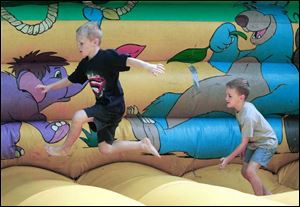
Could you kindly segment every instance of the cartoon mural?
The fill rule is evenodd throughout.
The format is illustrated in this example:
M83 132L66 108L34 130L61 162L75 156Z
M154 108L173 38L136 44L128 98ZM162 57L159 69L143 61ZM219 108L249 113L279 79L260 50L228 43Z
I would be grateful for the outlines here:
M63 67L69 64L63 57L53 56L56 52L48 52L40 53L36 51L19 58L15 58L15 62L10 63L12 66L14 75L6 72L1 72L1 159L8 159L17 158L24 155L25 151L21 147L16 145L19 141L20 137L20 130L22 123L21 121L25 121L35 127L41 134L46 143L54 143L59 141L66 135L69 130L69 124L64 121L48 122L46 116L40 112L50 105L56 102L65 102L70 100L70 97L74 96L84 88L86 84L72 84L71 86L43 94L39 91L35 90L35 86L39 84L50 84L67 77L66 69Z
M46 16L46 18L40 22L36 24L31 24L33 25L24 22L18 19L11 13L7 10L5 8L1 2L1 17L11 24L15 29L25 34L32 35L36 35L41 34L49 30L54 24L57 20L58 14L58 3L48 4L48 10Z
M95 4L91 1L83 1L83 5L84 4L88 7L83 8L83 14L86 19L90 21L94 21L98 22L98 24L100 27L103 19L104 18L110 20L119 20L120 18L120 16L124 15L131 11L135 6L137 3L137 1L128 1L124 6L117 8L106 8L102 6L99 6ZM108 3L106 2L105 2L103 3Z
M225 144L228 139L228 132L224 129L220 130L204 130L210 121L207 117L231 117L234 112L226 108L224 99L225 95L225 83L237 77L242 77L248 80L251 88L249 99L264 115L270 116L288 114L299 114L299 73L292 60L294 38L291 23L285 12L286 2L244 2L247 9L235 17L236 23L246 32L252 32L250 40L255 48L250 50L240 50L238 46L238 37L230 34L238 30L233 24L228 22L221 24L215 31L210 40L209 47L213 52L209 62L213 67L224 72L224 75L207 78L199 82L199 88L191 87L181 94L166 93L156 99L141 114L135 106L129 107L128 114L128 119L131 123L136 138L141 140L144 136L151 138L157 149L162 154L174 151L182 151L197 158L210 158L226 156L229 152L225 146L234 147L240 143L240 136L237 125L230 123L229 119L217 121L214 126L230 125L225 129L231 129L231 143ZM269 120L274 129L281 129L281 124ZM222 142L223 146L219 147L211 143ZM286 75L274 78L274 74L285 74ZM282 137L281 132L277 131L277 137ZM222 137L227 133L227 138ZM158 114L163 118L158 118Z
M12 13L8 11L5 7L8 6L12 7L13 6L19 6L23 4L26 5L33 2L19 3L9 2L5 2L1 3L1 17L14 27L17 30L25 34L30 35L35 35L33 36L39 35L51 29L57 20L58 19L59 3L47 2L34 2L33 5L48 5L47 11L46 18L40 22L33 24L29 24L19 19ZM94 21L98 22L100 28L103 18L110 20L119 20L121 16L126 14L134 8L138 1L129 1L122 6L117 8L107 8L95 4L91 1L82 1L82 3L87 6L82 9L83 15L86 19L90 21ZM104 1L99 3L102 4L107 3L107 1Z

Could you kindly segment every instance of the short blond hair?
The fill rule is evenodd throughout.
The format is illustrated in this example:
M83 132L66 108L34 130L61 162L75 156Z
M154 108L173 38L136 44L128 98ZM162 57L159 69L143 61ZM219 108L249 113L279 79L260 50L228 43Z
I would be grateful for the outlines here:
M97 22L91 22L93 21L89 22L88 22L79 27L76 31L76 35L79 36L88 38L90 40L99 39L99 43L101 42L103 35L102 31L101 31Z
M245 96L245 100L246 100L248 96L250 91L250 87L248 81L245 79L241 78L237 78L235 79L234 79L230 81L226 84L226 87L233 89L236 89L237 91L240 95L244 95Z

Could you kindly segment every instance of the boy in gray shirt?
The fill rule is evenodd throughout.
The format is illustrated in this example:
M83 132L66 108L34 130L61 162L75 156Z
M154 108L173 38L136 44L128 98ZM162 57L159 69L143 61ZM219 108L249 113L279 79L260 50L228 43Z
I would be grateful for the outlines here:
M276 150L278 143L276 135L274 131L270 125L262 115L255 107L252 103L245 101L249 94L249 85L247 81L241 78L238 78L231 81L226 84L226 103L228 108L234 108L236 111L236 117L240 126L242 137L242 142L229 156L221 158L220 168L225 168L226 165L239 154L244 155L243 165L241 173L251 184L254 191L255 195L267 195L271 194L264 186L257 174L258 169L262 166L267 167L267 166Z

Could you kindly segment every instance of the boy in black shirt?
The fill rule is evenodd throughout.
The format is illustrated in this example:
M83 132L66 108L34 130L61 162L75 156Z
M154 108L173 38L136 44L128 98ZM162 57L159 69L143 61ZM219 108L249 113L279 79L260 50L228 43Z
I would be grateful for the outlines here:
M119 122L120 122L125 111L125 106L122 87L119 81L119 72L123 71L127 71L132 67L141 67L146 69L155 75L164 73L165 69L162 64L151 64L135 58L131 58L128 54L119 54L113 49L104 50L100 49L100 45L102 37L102 33L96 22L87 22L76 30L76 37L79 50L83 58L74 72L69 77L49 85L40 85L36 86L37 90L41 90L45 94L47 91L69 86L73 83L79 83L83 84L88 80L96 98L96 105L76 112L73 117L71 127L67 137L63 145L55 147L46 145L46 149L49 154L55 156L64 156L69 154L72 146L80 135L83 123L88 122L92 130L97 131L98 141L98 145L100 152L105 154L112 153L117 153L132 150L138 150L142 152L150 153L156 156L161 157L148 138L146 138L138 142L128 141L115 141L114 135Z

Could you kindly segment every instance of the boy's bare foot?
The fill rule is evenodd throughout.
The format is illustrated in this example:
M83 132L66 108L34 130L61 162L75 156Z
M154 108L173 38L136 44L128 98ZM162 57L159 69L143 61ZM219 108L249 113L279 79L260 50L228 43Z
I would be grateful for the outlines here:
M143 146L144 151L145 151L151 154L160 158L161 158L160 154L158 152L151 143L151 141L147 138L145 138L141 140L141 142Z
M266 195L271 195L273 194L269 191L267 190L263 192L265 196Z
M53 146L45 145L45 148L48 154L52 156L65 156L70 155L70 150L67 150L63 149L63 146Z

